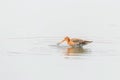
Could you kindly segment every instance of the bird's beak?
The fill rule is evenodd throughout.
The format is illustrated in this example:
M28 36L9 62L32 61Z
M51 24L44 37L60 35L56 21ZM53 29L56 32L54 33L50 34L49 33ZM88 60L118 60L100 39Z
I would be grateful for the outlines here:
M60 41L62 42L57 43L57 45L59 45L65 41L65 40Z

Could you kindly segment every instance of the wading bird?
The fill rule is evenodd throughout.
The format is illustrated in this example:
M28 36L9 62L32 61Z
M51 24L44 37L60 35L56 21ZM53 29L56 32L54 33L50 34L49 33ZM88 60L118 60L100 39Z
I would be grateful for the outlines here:
M89 41L76 38L71 38L71 40L68 36L66 37L60 42L56 44L59 45L65 41L66 41L69 46L76 47L83 47L84 45L88 45L87 44L92 42L93 41Z

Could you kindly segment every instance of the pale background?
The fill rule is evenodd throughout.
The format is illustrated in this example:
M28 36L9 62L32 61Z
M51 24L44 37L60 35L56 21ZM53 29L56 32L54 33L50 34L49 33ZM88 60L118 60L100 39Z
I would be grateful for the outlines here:
M120 0L1 0L0 3L0 80L120 80L120 49L119 51L120 38L119 34L120 34ZM90 49L90 54L83 56L70 57L64 56L64 52L66 52L66 49L60 49L56 47L51 47L48 45L57 45L55 44L66 36L77 37L93 40L93 43L85 47Z

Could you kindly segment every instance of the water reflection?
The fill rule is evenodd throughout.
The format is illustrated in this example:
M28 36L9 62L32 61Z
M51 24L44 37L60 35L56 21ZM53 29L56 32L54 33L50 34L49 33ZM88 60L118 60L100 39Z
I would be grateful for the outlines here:
M67 48L66 53L65 55L70 56L78 56L86 54L89 52L90 52L90 50L82 48L74 48L70 47L72 48Z
M56 49L58 50L56 51L61 53L61 52L66 56L80 56L89 54L91 51L90 49L86 48L78 47L80 48L75 48L67 46L60 46L52 45L48 45L52 47L52 49ZM54 47L55 48L53 48L53 47Z

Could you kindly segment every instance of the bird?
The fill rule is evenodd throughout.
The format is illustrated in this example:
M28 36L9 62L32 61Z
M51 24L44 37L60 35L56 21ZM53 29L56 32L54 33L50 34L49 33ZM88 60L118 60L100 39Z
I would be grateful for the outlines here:
M88 44L94 41L90 41L77 38L71 38L67 36L60 42L56 44L59 45L65 41L66 41L69 46L74 47L83 47L83 46Z

